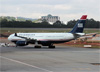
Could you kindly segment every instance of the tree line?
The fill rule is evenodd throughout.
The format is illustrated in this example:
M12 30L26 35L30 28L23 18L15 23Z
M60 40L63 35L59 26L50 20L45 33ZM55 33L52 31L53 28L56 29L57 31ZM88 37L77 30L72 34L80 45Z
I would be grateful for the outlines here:
M50 24L46 21L44 21L40 23L35 23L30 20L22 21L14 21L16 20L9 21L6 19L1 19L0 22L0 27L14 28L71 28L76 24L77 20L71 20L67 22L69 23L65 24L64 24L59 21L58 21L51 25L52 24ZM93 19L87 19L86 22L85 28L100 28L100 21L97 21Z

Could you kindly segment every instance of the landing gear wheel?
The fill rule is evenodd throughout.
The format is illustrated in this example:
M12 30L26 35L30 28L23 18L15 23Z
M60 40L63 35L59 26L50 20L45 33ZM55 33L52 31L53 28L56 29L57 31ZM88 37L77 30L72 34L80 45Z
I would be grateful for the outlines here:
M34 46L34 48L41 48L41 46Z
M56 47L54 46L50 46L48 47L54 49Z

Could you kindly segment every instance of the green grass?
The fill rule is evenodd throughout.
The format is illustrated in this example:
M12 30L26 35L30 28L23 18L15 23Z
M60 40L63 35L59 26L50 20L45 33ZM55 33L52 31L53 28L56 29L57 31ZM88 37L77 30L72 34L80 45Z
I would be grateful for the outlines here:
M68 32L72 29L66 28L60 28L62 29L58 28L46 28L48 29L44 28L0 28L0 33L9 33L22 32L26 32L27 33L32 32L39 33L39 32L43 33L50 32ZM99 29L84 29L84 33L99 33L100 35L100 33Z
M22 32L27 32L25 33L33 32L37 33L42 32L40 33L46 32L44 33L49 32L64 32L68 31L66 32L70 31L66 29L53 29L55 28L52 29L48 28L50 29L42 28L1 28L0 32L1 30L1 33L9 33Z
M85 28L84 33L99 33L100 35L100 30L98 29L88 29L90 30L86 29Z

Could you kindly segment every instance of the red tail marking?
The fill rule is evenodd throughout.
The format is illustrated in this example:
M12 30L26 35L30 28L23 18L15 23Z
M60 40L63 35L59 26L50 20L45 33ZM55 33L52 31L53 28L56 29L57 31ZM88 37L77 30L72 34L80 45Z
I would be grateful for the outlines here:
M83 15L80 19L86 19L87 17L87 15Z

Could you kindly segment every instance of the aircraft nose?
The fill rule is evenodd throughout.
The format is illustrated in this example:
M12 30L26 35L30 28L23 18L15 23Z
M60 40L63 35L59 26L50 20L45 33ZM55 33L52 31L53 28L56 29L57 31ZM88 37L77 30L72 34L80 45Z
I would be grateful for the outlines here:
M11 40L11 36L10 37L9 35L8 40Z

